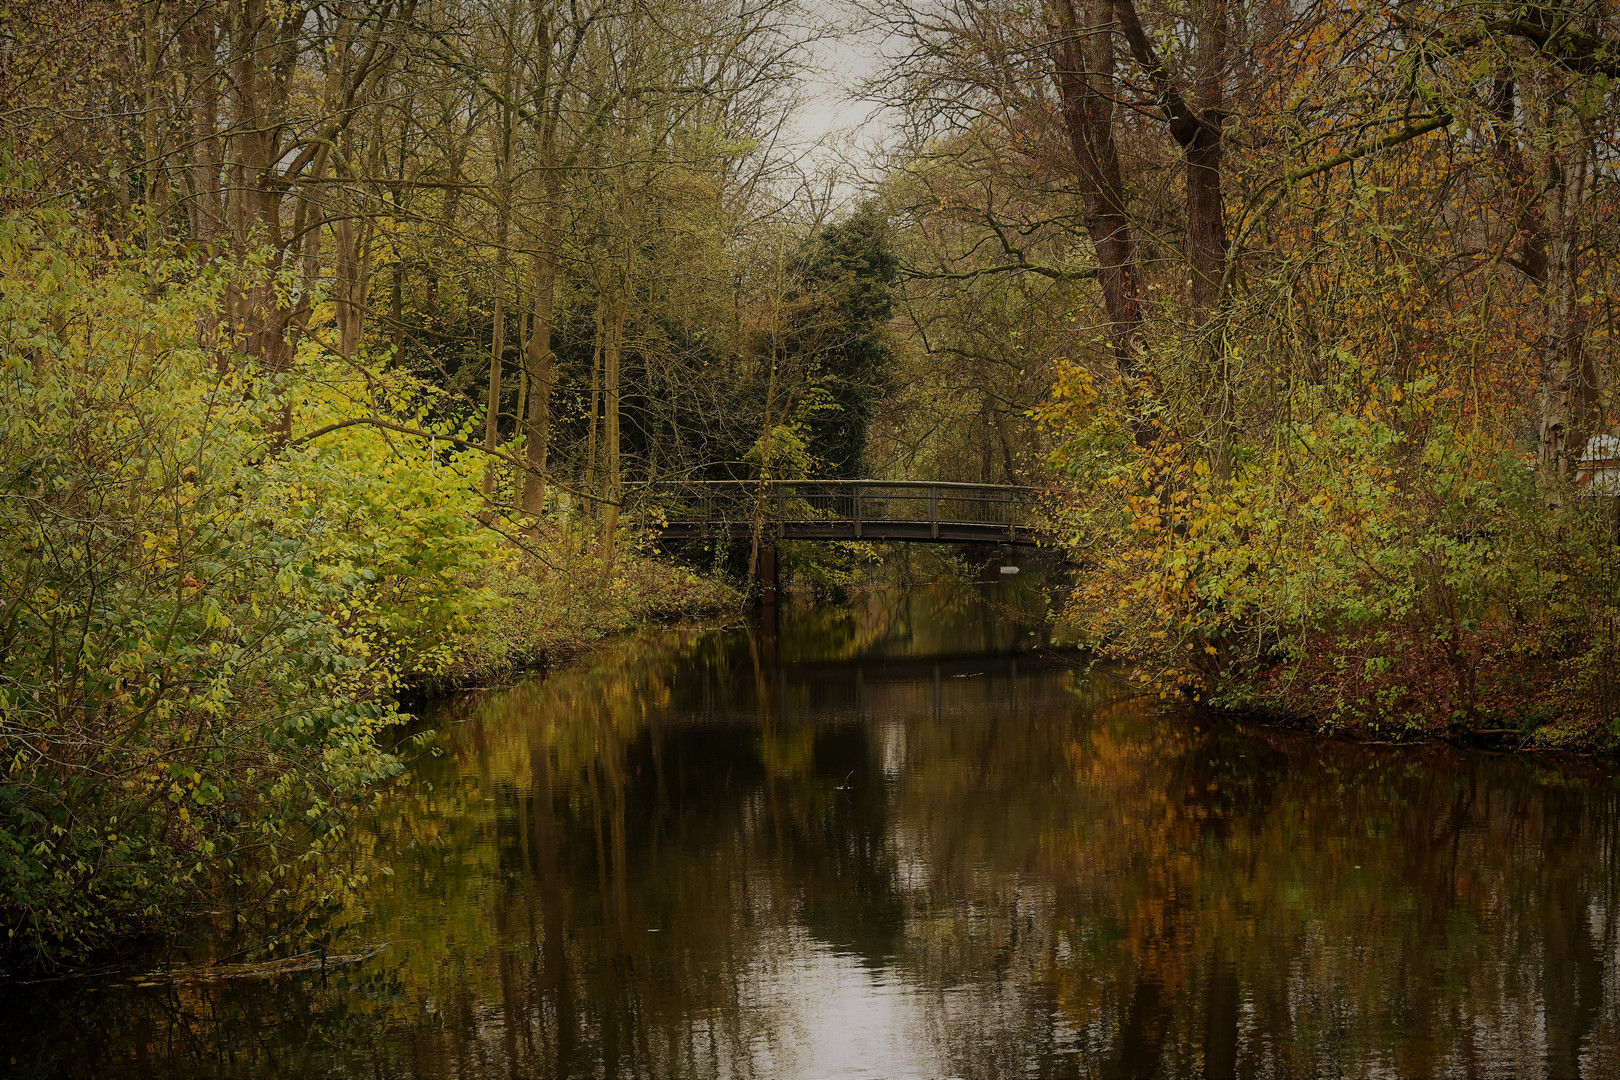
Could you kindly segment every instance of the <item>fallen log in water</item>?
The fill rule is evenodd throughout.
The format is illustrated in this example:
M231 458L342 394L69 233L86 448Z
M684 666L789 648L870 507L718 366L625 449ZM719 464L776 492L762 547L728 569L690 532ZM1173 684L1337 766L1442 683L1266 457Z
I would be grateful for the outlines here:
M266 978L315 971L325 971L332 968L360 962L375 956L387 948L386 942L357 953L332 955L319 952L311 952L275 960L254 963L224 964L209 963L165 968L129 976L129 981L139 986L151 986L164 984L179 985L239 979Z

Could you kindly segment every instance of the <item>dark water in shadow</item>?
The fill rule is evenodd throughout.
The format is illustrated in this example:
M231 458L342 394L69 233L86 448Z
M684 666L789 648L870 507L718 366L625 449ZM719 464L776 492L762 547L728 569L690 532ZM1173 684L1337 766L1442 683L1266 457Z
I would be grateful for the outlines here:
M784 612L781 633L667 633L613 647L555 676L450 704L433 716L442 750L369 825L376 852L393 865L332 949L389 941L381 956L331 973L227 984L136 988L111 980L15 989L0 997L0 1061L11 1076L158 1077L1620 1077L1620 798L1607 765L1331 743L1220 723L1131 695L1121 682L1039 649L1041 630L1003 607L1016 584L987 589L880 594L843 609Z

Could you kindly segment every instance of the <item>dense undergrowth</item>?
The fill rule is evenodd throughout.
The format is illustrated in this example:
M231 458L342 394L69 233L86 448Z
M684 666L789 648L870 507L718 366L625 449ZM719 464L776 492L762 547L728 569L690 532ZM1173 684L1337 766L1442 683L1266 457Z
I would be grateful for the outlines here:
M1060 438L1053 462L1063 479L1052 506L1055 531L1077 566L1078 585L1063 610L1067 632L1128 663L1148 687L1327 731L1374 739L1483 738L1510 746L1611 749L1620 744L1620 548L1615 498L1591 497L1571 483L1549 485L1498 431L1446 422L1448 395L1434 379L1394 382L1348 355L1339 356L1339 379L1293 400L1291 413L1262 439L1236 439L1228 476L1217 476L1205 448L1161 413L1150 441L1137 438L1142 422L1079 371L1071 374L1044 417Z
M288 370L269 372L245 359L220 307L227 273L253 272L191 260L162 264L133 257L62 210L24 210L0 218L0 751L0 972L74 963L142 932L169 930L194 911L211 910L285 939L342 906L362 872L343 853L354 813L403 770L378 737L400 719L400 691L488 681L649 619L725 607L736 599L727 585L640 555L625 535L615 559L584 538L588 524L558 508L540 524L506 521L478 493L484 462L434 410L436 391L377 362L345 360L311 335ZM387 416L392 430L344 420Z

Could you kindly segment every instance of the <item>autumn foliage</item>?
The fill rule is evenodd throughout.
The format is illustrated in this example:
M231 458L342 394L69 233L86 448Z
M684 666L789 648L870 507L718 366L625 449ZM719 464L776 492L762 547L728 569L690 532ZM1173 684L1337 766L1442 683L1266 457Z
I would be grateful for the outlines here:
M1081 572L1067 616L1079 635L1139 664L1139 677L1163 689L1385 737L1487 731L1515 742L1603 744L1615 737L1616 487L1581 461L1613 421L1607 388L1613 300L1604 253L1612 242L1614 108L1601 38L1615 29L1593 13L1568 13L1589 35L1550 31L1551 10L1516 17L1481 5L1438 6L1426 13L1320 9L1286 36L1220 57L1233 73L1254 64L1266 75L1226 120L1229 241L1218 300L1203 312L1184 299L1164 303L1143 329L1142 373L1124 381L1075 348L1056 359L1055 394L1040 416L1054 440L1055 517Z

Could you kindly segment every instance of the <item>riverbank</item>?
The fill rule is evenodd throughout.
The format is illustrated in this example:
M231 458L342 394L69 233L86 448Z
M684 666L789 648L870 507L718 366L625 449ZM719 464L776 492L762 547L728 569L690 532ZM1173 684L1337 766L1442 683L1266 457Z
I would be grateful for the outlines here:
M609 570L599 558L576 554L549 564L537 553L520 554L491 568L483 584L491 602L471 620L449 663L439 670L422 673L403 689L413 698L498 684L526 671L550 668L565 662L606 639L656 625L740 611L744 598L741 591L718 575L701 573L671 561L634 552L619 556Z
M1437 629L1390 623L1332 633L1300 631L1294 640L1278 642L1252 627L1223 626L1207 638L1179 626L1149 621L1163 612L1145 611L1135 633L1100 640L1075 624L1073 606L1058 605L1060 638L1120 665L1145 692L1199 702L1213 709L1302 733L1372 743L1431 741L1504 750L1614 754L1620 747L1620 720L1616 692L1620 674L1609 661L1614 646L1603 638L1599 619L1563 626L1523 621Z
M624 546L610 566L551 537L521 551L502 545L460 565L453 613L401 602L412 582L399 576L354 577L338 595L266 621L291 645L277 664L239 649L257 662L220 670L211 717L191 694L185 706L161 712L149 735L108 747L135 779L122 786L82 782L91 766L49 744L0 791L0 912L9 933L0 945L0 975L55 973L143 956L192 926L224 915L256 954L307 943L344 910L367 880L365 842L352 831L359 814L408 779L389 733L439 694L508 681L522 672L560 665L609 639L650 627L737 611L742 594L728 582ZM76 815L67 796L77 782L84 798ZM212 725L213 746L195 750ZM184 655L207 655L206 639Z
M1554 656L1525 655L1505 628L1486 628L1468 635L1462 643L1416 640L1395 644L1388 635L1365 635L1311 651L1300 663L1263 668L1215 699L1215 703L1293 729L1372 742L1438 741L1512 751L1562 751L1597 754L1614 754L1616 734L1601 699L1573 688L1567 660Z

